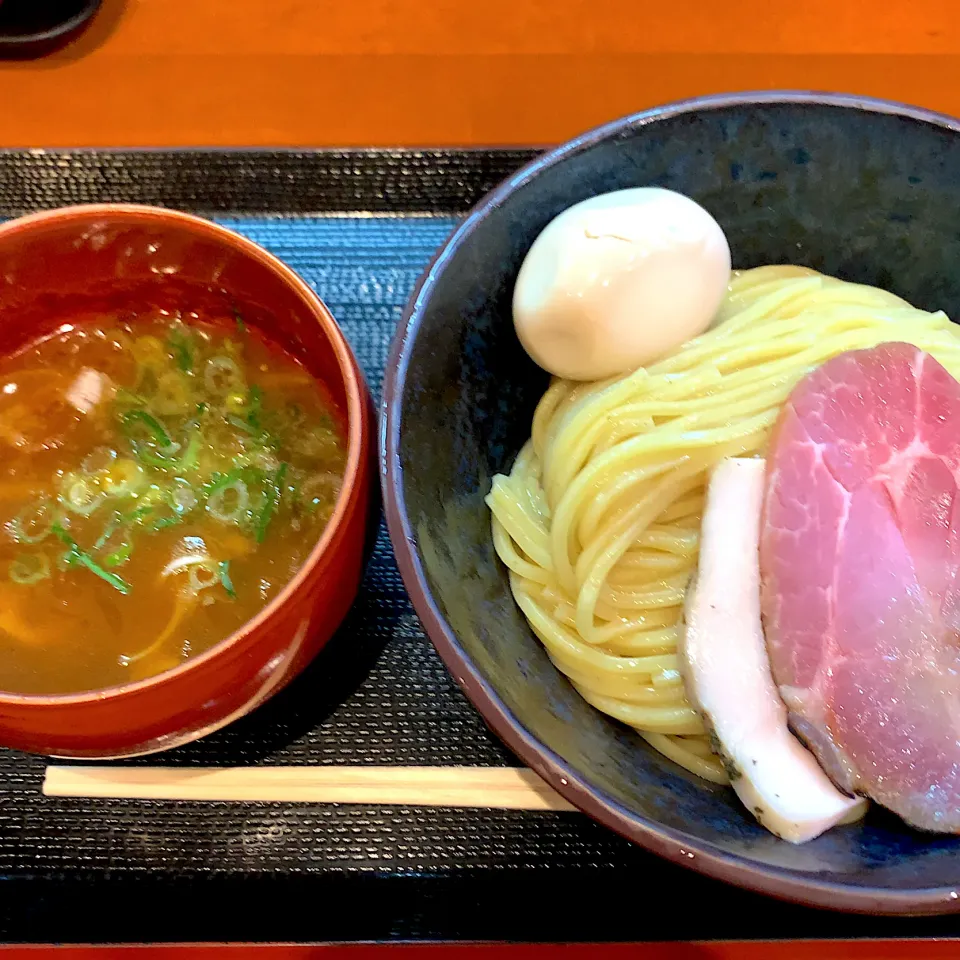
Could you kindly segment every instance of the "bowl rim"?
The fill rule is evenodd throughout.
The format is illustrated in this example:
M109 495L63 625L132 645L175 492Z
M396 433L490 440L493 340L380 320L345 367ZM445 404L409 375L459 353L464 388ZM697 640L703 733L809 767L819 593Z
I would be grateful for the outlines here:
M851 885L742 857L647 818L636 816L574 769L522 725L468 656L432 595L416 545L416 537L406 508L399 452L402 403L412 348L428 301L445 266L472 232L519 187L567 158L627 131L685 114L746 106L802 105L836 107L861 112L899 116L960 134L960 120L947 115L893 101L849 94L796 90L774 90L727 93L686 99L634 113L595 128L534 158L487 193L472 209L432 259L408 301L394 338L387 364L381 404L380 468L386 520L401 576L430 639L459 686L490 727L519 758L571 804L620 835L670 861L743 888L804 905L858 913L900 915L932 915L960 911L960 885L909 889Z
M297 295L321 329L333 349L346 398L347 456L342 485L334 508L324 530L299 569L272 600L236 630L201 654L171 669L134 682L80 692L54 695L26 695L0 690L0 707L8 706L44 708L88 705L130 697L159 685L176 682L179 678L199 670L245 640L291 601L327 554L357 494L357 485L371 441L371 427L367 417L366 386L349 345L333 314L315 291L291 268L260 245L237 232L203 217L177 210L142 204L118 203L94 203L67 206L35 212L0 223L0 242L6 242L11 234L32 233L35 228L54 224L89 223L101 216L115 222L134 224L175 224L196 236L213 241L261 264Z

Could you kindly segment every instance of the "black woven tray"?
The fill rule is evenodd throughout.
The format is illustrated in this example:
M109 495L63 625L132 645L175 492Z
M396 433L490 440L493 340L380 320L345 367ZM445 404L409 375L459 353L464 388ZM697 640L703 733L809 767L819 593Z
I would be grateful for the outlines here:
M658 860L577 814L472 811L376 806L136 802L42 799L43 760L0 751L0 939L39 942L116 941L456 939L617 940L959 935L960 920L877 920L810 911L744 893ZM77 202L124 201L154 203L214 215L273 250L313 284L342 324L376 393L399 312L419 273L461 214L489 188L531 156L529 152L0 152L0 216ZM359 599L343 628L307 674L268 705L225 731L162 757L169 764L515 764L450 679L417 623L382 532Z

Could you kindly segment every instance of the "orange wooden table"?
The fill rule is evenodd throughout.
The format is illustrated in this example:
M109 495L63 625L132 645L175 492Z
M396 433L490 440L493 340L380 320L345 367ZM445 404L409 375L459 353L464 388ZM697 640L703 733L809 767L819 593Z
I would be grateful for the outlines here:
M378 145L549 144L613 117L674 99L711 92L776 87L827 89L889 97L960 115L960 23L955 0L827 0L655 0L253 0L104 0L103 10L88 32L70 47L34 63L0 63L0 146L297 145Z

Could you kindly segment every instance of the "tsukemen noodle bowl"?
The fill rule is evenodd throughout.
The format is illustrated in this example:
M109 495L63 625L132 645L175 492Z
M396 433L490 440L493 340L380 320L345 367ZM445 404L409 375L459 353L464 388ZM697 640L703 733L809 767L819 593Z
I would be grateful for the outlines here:
M75 208L36 215L0 227L0 577L0 741L47 753L86 756L124 755L161 749L197 737L245 713L281 687L310 660L341 620L358 586L369 511L370 401L350 349L324 306L298 277L264 251L230 231L194 217L147 208L107 206Z
M960 243L948 213L960 199L960 142L955 121L898 105L811 94L760 94L711 98L652 111L594 131L530 164L482 202L436 258L409 307L386 384L384 495L400 568L431 637L456 678L496 731L561 794L603 823L672 860L757 890L829 907L881 912L936 912L956 909L960 874L954 751L954 512L958 443L950 426L960 395L960 284L952 264Z

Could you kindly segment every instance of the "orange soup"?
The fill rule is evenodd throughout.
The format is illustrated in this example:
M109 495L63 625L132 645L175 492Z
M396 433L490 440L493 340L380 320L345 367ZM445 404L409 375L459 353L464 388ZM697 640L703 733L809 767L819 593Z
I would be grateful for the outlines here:
M236 319L184 317L161 312L124 323L115 318L72 319L54 334L0 363L0 517L4 523L0 560L0 690L26 694L57 694L91 690L139 680L174 667L223 640L254 615L291 579L323 532L338 495L346 457L340 416L321 386L293 358Z

